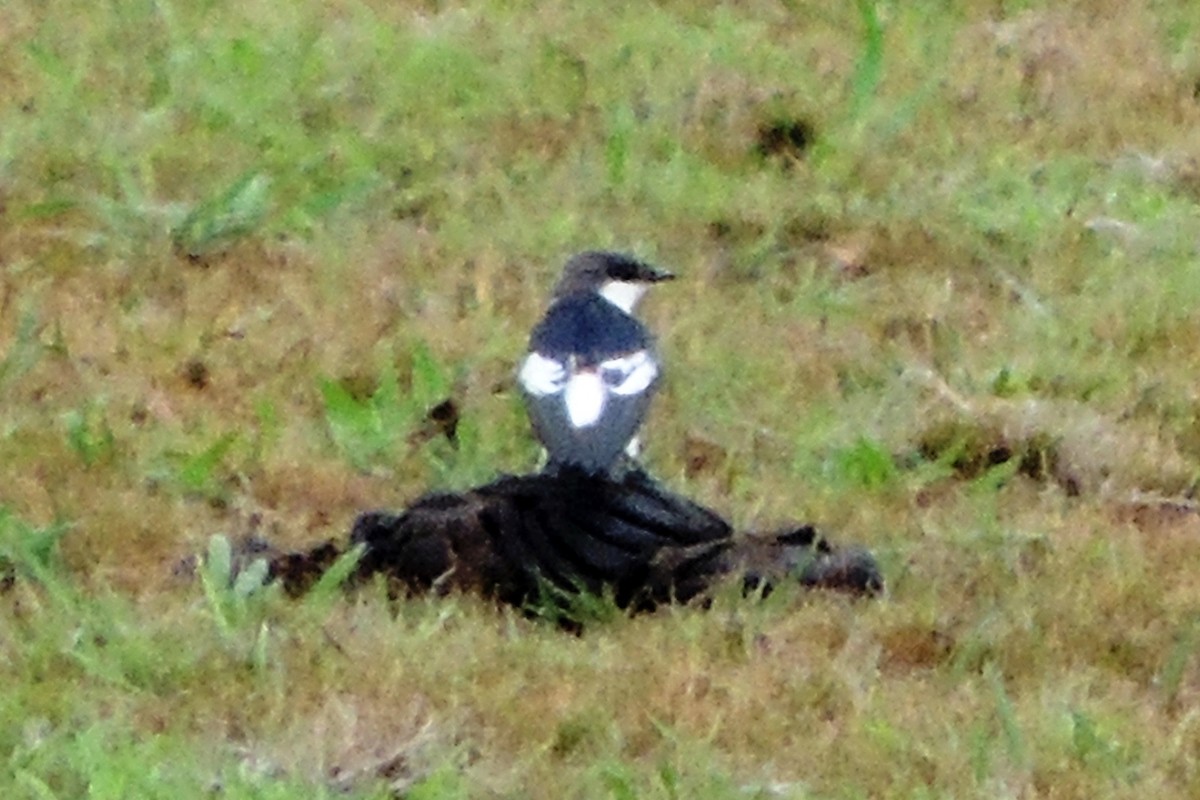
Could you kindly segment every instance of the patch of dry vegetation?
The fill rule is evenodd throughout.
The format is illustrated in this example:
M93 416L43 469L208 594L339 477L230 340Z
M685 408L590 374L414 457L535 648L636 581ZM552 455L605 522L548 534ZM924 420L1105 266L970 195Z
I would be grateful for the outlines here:
M0 749L12 771L0 780L4 797L136 796L583 797L1195 797L1200 790L1197 438L1200 22L1188 2L819 4L764 2L609 9L562 1L510 5L401 3L5 4L0 14L0 551L13 571L0 588ZM568 635L466 597L388 603L381 592L293 603L260 591L228 620L181 563L219 533L297 547L344 533L356 512L533 466L537 456L510 375L562 258L592 245L630 248L685 275L649 304L669 372L650 427L648 463L674 486L751 527L799 517L876 550L889 577L890 597L873 605L784 590L755 605L721 596L710 610L673 609ZM327 385L395 421L357 461L338 440ZM462 411L460 447L420 435L422 409L449 395Z

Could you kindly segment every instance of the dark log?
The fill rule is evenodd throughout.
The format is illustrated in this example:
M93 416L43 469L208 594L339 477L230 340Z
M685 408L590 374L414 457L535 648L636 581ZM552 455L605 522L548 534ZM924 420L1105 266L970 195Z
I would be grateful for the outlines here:
M668 602L688 602L705 595L718 581L729 575L741 576L746 590L768 592L781 581L794 580L803 585L871 595L882 591L883 581L874 559L863 549L835 549L810 525L775 533L737 535L721 516L670 491L639 469L614 480L565 470L518 476L504 476L489 484L460 493L435 493L423 496L402 513L370 512L360 515L351 532L350 545L365 545L355 579L384 575L406 593L469 591L524 608L549 603L562 607L580 595L609 596L618 608L643 611ZM271 563L271 571L293 595L304 592L342 550L327 542L307 553L278 556Z

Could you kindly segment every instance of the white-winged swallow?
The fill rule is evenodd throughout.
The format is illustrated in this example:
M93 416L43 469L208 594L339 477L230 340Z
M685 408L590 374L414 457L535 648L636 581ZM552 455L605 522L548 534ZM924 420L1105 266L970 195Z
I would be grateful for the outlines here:
M598 474L610 471L623 455L637 457L637 435L661 372L652 336L632 312L650 285L675 277L670 273L625 254L603 251L589 251L573 256L566 264L547 313L531 334L529 351L520 368L518 376L535 433L547 451L550 467L567 466Z

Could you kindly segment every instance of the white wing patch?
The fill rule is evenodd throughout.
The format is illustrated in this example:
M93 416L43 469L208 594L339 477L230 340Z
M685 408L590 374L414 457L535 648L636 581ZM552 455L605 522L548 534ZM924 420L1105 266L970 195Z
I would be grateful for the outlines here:
M526 391L535 396L544 396L558 393L563 390L567 380L567 373L565 365L561 362L532 351L525 360L518 374L519 381Z
M610 394L632 396L648 390L658 375L658 366L648 351L642 350L625 356L606 360L593 369L579 369L535 352L528 354L519 372L518 379L525 391L536 397L545 397L562 393L569 423L576 429L591 427L599 422Z
M640 350L626 356L605 361L600 364L600 371L606 386L615 394L627 396L644 392L651 386L658 374L657 365L647 350Z
M607 398L608 391L600 374L594 371L582 371L572 374L565 384L564 400L571 425L578 429L592 426L599 421Z

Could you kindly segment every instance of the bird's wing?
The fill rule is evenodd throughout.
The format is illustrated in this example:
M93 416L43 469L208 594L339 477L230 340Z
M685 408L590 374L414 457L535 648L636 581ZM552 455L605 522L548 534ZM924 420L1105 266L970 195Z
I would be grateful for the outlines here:
M518 380L526 393L536 396L556 395L565 388L567 377L567 368L561 360L534 351L528 354L518 373Z
M637 432L648 409L658 372L652 352L638 351L632 354L608 360L591 369L567 369L563 364L561 377L544 363L554 360L532 353L521 371L521 381L525 391L527 407L536 434L549 453L552 461L576 465L595 472L606 470L615 463ZM551 375L555 380L541 379Z
M657 379L659 372L657 363L652 353L647 349L641 349L630 354L604 361L598 366L604 383L614 395L628 396L646 393Z

